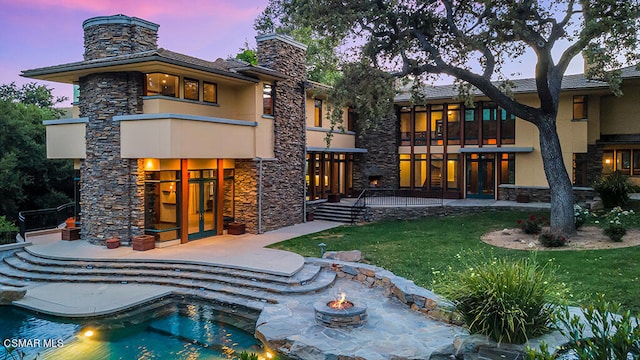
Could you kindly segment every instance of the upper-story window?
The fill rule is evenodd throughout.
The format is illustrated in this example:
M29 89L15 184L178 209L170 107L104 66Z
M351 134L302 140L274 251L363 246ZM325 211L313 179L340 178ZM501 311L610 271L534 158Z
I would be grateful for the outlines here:
M178 97L178 89L179 79L177 76L161 73L151 73L146 75L145 90L145 95L150 96L155 95L159 95L171 97Z
M348 107L347 112L347 131L354 131L355 127L355 123L357 120L355 110L353 107Z
M184 99L199 101L199 81L197 80L185 78L184 81Z
M217 103L217 84L213 83L205 82L203 82L203 101L209 103Z
M576 120L587 119L588 117L587 106L587 96L582 95L580 96L573 96L573 119Z
M318 99L314 99L314 126L317 127L322 127L322 100Z
M273 115L273 86L270 84L264 84L263 87L263 114L266 115Z
M431 121L431 145L443 145L443 113L444 105L432 105L430 113Z
M461 129L460 122L460 104L447 104L447 143L451 145L455 145L460 144L460 135Z

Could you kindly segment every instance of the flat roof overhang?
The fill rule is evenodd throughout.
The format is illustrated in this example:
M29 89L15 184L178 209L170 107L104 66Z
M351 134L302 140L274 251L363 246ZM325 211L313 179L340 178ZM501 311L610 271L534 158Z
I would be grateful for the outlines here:
M80 62L23 71L20 76L41 80L72 84L77 83L81 77L96 73L115 72L125 72L132 71L145 73L162 72L178 75L213 77L218 81L234 83L257 83L261 80L256 77L194 65L157 55L152 55L138 58L128 58L122 59ZM261 71L261 73L255 72L256 76L262 75L270 80L283 78L278 73L274 72Z
M306 148L307 152L320 152L341 153L367 153L368 151L367 149L357 148L335 148L315 147L308 147Z
M465 147L459 149L459 153L528 153L533 152L533 147L495 147L469 148Z

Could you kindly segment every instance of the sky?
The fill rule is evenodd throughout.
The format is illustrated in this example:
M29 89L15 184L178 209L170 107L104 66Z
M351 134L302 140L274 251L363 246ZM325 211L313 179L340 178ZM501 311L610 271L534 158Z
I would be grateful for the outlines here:
M96 0L0 0L0 79L0 84L14 83L21 85L35 80L20 77L21 71L30 69L81 61L84 52L82 22L92 17L120 14L144 19L159 24L158 47L208 60L235 56L246 43L255 48L254 20L267 4L268 0ZM507 67L505 73L518 73L515 78L532 77L535 60L531 55L531 61L525 60ZM54 89L54 96L65 96L72 100L72 85L47 82L38 82ZM578 55L572 63L566 74L583 72L582 58ZM61 106L70 106L71 100L67 100Z
M187 0L183 1L165 0L0 0L0 78L0 84L14 83L21 85L35 80L20 77L20 72L24 70L68 63L82 60L84 50L82 22L93 17L120 14L144 19L159 24L158 47L208 60L235 56L247 41L251 47L255 47L254 20L267 4L268 0ZM54 96L65 96L71 99L73 94L72 85L36 81L54 89ZM60 105L70 106L70 100Z

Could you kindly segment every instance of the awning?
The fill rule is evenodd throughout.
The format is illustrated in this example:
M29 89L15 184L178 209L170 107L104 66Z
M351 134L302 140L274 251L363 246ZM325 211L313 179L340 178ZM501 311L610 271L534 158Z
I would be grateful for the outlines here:
M357 148L335 148L315 147L307 147L307 152L320 152L341 153L368 153L367 149Z
M458 153L528 153L533 152L533 147L484 147L480 148L460 148Z

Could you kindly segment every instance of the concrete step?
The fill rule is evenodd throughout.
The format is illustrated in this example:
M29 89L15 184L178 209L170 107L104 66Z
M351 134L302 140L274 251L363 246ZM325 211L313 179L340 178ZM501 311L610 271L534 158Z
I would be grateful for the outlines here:
M254 271L238 269L216 265L206 264L188 264L177 262L155 262L145 261L119 260L67 259L63 260L51 258L38 254L34 253L25 247L25 251L14 254L21 259L35 265L50 266L62 266L72 268L103 269L130 269L161 270L187 272L209 274L217 274L247 279L253 281L270 282L288 285L300 285L313 281L320 271L320 267L313 265L306 265L293 276L289 276L270 274Z
M341 205L338 203L328 203L320 205L315 211L314 216L315 219L322 220L346 223L350 223L354 221L359 221L365 208L357 207L355 208L350 205Z

